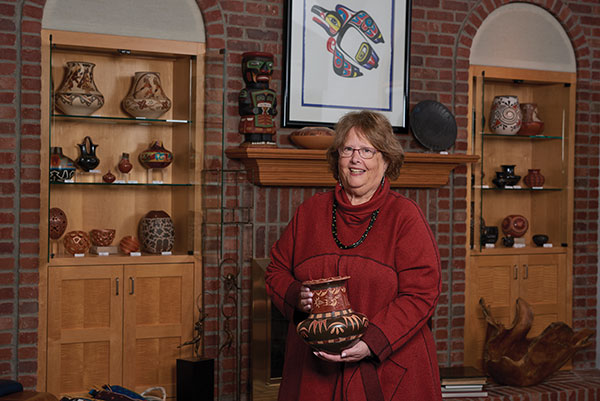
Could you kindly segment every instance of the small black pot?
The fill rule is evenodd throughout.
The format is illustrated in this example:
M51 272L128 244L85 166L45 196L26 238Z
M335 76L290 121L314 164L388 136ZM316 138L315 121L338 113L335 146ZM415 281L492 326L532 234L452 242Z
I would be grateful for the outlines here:
M537 234L532 237L533 242L539 247L543 246L544 244L548 242L549 238L547 235L541 234Z
M502 238L502 242L505 247L513 247L514 243L514 237L510 236L507 236Z

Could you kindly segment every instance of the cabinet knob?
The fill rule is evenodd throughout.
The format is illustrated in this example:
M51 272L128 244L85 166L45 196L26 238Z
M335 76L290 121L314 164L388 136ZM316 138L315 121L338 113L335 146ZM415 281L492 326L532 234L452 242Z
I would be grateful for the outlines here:
M528 265L526 264L524 264L524 268L523 279L528 279Z
M118 296L119 296L119 280L118 276L115 280L116 287L116 291L115 295Z
M513 269L514 277L513 275L514 280L517 280L518 278L518 265L514 264L516 265L513 265Z
M135 290L135 282L133 277L129 277L130 283L130 290L129 294L132 295L134 294Z

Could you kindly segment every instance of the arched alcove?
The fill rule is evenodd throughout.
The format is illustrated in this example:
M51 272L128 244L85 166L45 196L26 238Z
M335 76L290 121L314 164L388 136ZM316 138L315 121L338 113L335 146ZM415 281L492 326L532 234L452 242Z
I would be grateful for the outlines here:
M560 23L548 12L542 8L535 5L523 3L512 3L495 9L483 22L474 37L469 64L569 72L576 72L576 57L570 39Z
M203 19L197 4L194 0L174 0L168 1L158 0L47 0L44 10L42 25L43 29L50 29L115 35L198 42L205 42L205 32Z

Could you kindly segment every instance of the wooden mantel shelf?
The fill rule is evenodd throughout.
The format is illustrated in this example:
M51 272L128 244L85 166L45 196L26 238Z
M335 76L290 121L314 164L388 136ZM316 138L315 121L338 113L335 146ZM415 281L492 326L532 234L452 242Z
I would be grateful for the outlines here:
M245 166L249 174L249 178L254 184L264 186L300 186L313 187L334 186L335 182L329 169L324 150L293 149L288 148L231 147L226 150L227 158L240 160ZM442 187L448 183L450 172L459 165L479 161L479 156L473 155L450 154L414 153L406 152L405 161L399 178L392 183L392 187L431 188Z

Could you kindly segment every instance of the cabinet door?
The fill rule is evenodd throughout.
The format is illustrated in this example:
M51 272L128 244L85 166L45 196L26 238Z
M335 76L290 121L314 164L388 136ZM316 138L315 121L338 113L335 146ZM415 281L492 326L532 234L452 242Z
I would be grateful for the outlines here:
M124 275L126 290L124 306L123 384L127 387L140 392L150 387L161 386L165 388L169 397L174 397L176 393L176 359L190 354L189 347L181 350L178 346L193 337L194 309L195 301L193 297L193 264L176 264L142 265L125 266Z
M90 389L103 384L120 382L122 375L122 288L118 288L122 282L122 265L112 266L55 267L49 268L48 313L48 326L47 391L57 395L72 394L86 394Z
M534 312L534 319L532 327L529 333L529 337L537 336L552 322L567 320L567 312L566 285L567 281L566 254L555 254L553 255L520 255L521 265L521 274L519 296L527 301L531 306Z
M472 315L477 318L468 320L465 327L465 360L475 364L480 368L487 324L479 304L480 297L484 299L486 305L490 306L492 316L506 326L511 324L514 313L514 304L518 291L518 270L519 260L518 256L489 256L472 258L471 273L468 284L472 287L467 302Z

